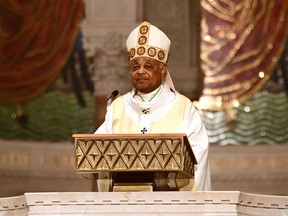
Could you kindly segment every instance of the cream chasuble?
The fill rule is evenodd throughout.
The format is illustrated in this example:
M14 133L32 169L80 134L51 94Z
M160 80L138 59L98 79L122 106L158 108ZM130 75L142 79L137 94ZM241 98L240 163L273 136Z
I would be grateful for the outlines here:
M195 182L193 188L193 190L211 190L210 179L210 173L208 161L208 139L205 128L197 111L188 98L178 93L171 90L167 85L163 85L158 97L150 102L142 102L136 99L136 95L134 90L124 95L119 97L112 103L107 112L105 121L98 129L95 133L99 134L116 133L186 133L198 163L195 173ZM188 185L187 188L183 188L183 190L192 190Z

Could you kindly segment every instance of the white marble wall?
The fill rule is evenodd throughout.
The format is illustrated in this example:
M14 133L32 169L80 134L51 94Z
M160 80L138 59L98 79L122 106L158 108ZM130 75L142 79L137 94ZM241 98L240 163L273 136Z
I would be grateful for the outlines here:
M75 159L74 144L71 142L61 142L63 143L11 140L0 140L0 197L7 197L21 195L27 192L86 192L93 191L93 181L82 175L75 172ZM288 145L262 145L248 146L244 145L234 146L227 146L211 145L209 157L213 191L234 191L234 190L251 193L277 195L284 195L288 196L288 189L287 185L288 179Z
M81 175L74 172L75 167L74 166L75 162L74 155L74 144L71 142L57 142L8 140L0 139L0 197L7 196L12 196L24 194L26 192L50 192L55 191L59 192L72 191L79 191L83 192L92 190L92 184L91 180L85 178Z
M90 67L95 85L95 95L109 95L115 89L119 90L122 94L131 89L126 47L126 39L130 31L138 24L137 19L138 15L136 9L139 4L139 0L86 0L86 17L83 21L82 28L84 39L84 44L87 56L88 57L93 60L93 62Z

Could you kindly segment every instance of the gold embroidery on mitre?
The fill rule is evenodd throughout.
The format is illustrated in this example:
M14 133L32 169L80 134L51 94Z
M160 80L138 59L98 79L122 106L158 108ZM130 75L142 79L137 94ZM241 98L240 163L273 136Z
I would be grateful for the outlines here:
M148 50L148 55L152 57L155 57L156 55L156 49L152 47L151 46Z
M140 36L138 40L138 44L142 45L146 44L147 40L147 37L145 36Z
M137 54L140 56L144 54L145 52L145 48L143 47L139 47L137 50Z
M130 59L132 59L135 55L136 51L135 53L135 48L132 48L130 51L129 56L130 54Z
M158 53L158 59L162 61L164 59L165 55L164 51L160 50Z
M150 28L150 23L146 22L143 22L139 29L138 36L137 45L134 47L130 49L129 54L130 61L135 58L138 57L148 57L159 61L165 63L164 61L166 56L166 51L160 48L148 45L149 40Z
M150 24L149 25L146 21L145 24L140 27L140 34L147 34L149 30Z

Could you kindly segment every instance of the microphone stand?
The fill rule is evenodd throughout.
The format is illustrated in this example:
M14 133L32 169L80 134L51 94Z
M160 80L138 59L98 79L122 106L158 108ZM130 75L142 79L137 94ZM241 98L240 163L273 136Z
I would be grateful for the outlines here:
M93 129L94 127L94 123L96 118L98 114L107 103L112 97L116 97L117 96L119 92L118 90L114 90L111 94L101 106L95 113L93 117L89 131L89 134L91 134L95 132Z

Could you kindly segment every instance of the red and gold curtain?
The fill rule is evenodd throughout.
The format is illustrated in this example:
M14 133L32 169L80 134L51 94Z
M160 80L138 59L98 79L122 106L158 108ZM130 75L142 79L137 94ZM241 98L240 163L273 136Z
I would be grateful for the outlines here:
M204 89L198 105L201 109L214 110L230 109L240 105L260 90L270 77L277 64L286 43L288 26L288 4L287 0L201 0L202 13L201 32L201 68L205 75L204 82Z
M82 0L2 0L0 3L0 103L9 104L20 104L33 99L42 94L55 79L59 74L66 63L74 44L80 26L79 25L83 16L84 4Z

